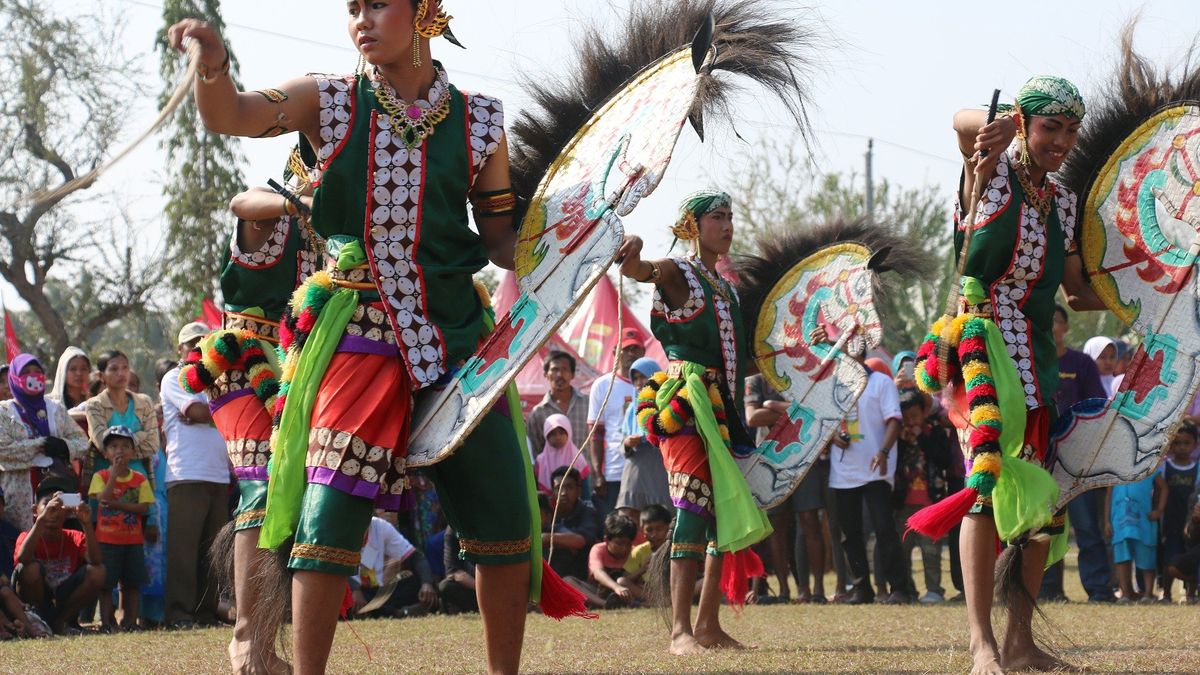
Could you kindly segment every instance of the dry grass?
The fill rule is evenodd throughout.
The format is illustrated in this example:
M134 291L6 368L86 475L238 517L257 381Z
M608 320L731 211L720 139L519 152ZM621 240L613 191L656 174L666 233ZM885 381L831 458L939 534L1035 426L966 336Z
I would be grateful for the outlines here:
M725 615L729 632L758 647L746 652L714 652L700 657L676 658L666 655L666 631L657 613L649 610L606 611L598 621L569 620L560 624L540 616L529 616L523 663L526 672L913 672L967 672L963 605L889 607L803 606L750 607L741 618ZM1081 604L1057 605L1046 609L1062 635L1054 640L1068 659L1099 672L1193 673L1200 671L1200 658L1195 629L1200 622L1197 607L1161 606L1098 606ZM112 672L227 673L224 648L230 634L224 628L184 632L132 634L11 643L0 646L0 671L16 673ZM346 623L338 626L332 672L481 672L484 666L479 618L438 616L419 619L356 622L353 629L373 647L371 661Z
M728 632L758 648L742 652L715 652L698 657L677 658L666 655L667 633L659 613L651 610L605 611L598 621L571 620L560 623L532 614L527 623L523 665L525 672L638 672L661 673L704 672L840 672L967 673L965 609L960 603L937 606L750 606L740 619L724 609ZM1200 673L1200 608L1157 605L1114 606L1074 603L1045 607L1053 625L1050 642L1069 660L1095 672ZM0 647L0 672L9 673L226 673L225 646L230 635L227 628L184 632L160 632L3 643ZM355 622L353 628L371 647L371 660L347 623L338 626L331 672L397 673L483 672L481 625L477 616L436 616L418 619ZM1065 573L1069 597L1083 597L1073 565Z

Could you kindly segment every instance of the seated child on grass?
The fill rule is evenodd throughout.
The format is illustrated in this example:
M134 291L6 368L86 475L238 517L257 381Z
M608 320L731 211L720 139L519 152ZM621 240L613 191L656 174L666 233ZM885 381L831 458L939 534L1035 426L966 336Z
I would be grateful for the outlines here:
M37 613L47 621L55 634L78 634L82 632L76 620L81 608L96 601L105 580L105 572L98 543L93 530L90 509L85 501L79 500L77 507L64 506L64 495L59 491L42 490L39 495L34 526L18 537L13 580L14 589L21 601L34 607ZM69 514L77 516L83 531L64 530L63 525Z
M594 608L613 608L632 605L639 597L632 588L619 582L625 574L625 565L630 556L633 540L637 532L637 525L629 517L613 512L604 521L604 541L594 544L589 552L588 567L591 584L570 576L564 580L584 593L587 604Z

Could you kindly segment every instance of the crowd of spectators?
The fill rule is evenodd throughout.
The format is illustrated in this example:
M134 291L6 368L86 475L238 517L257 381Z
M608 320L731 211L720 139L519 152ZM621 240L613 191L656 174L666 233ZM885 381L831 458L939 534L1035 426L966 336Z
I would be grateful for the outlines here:
M230 604L212 575L205 553L236 504L235 480L204 396L186 393L178 382L177 354L157 362L157 392L144 391L125 354L108 350L94 359L73 347L60 356L48 388L45 366L35 357L21 354L0 372L0 639L100 631L206 626L230 621ZM963 487L964 460L947 405L915 388L912 352L902 352L890 364L867 358L868 383L855 411L792 495L769 514L776 533L757 547L768 574L754 581L748 602L935 604L963 598L956 530L939 542L904 530L907 517ZM663 366L645 357L644 336L631 328L622 333L615 371L594 381L586 395L574 383L576 363L570 354L551 351L542 364L549 390L525 419L543 522L542 547L554 570L598 609L644 605L651 554L668 540L673 511L661 454L639 431L634 414L636 391ZM1091 491L1069 505L1081 584L1091 602L1195 601L1200 553L1200 508L1197 504L1199 399L1181 424L1158 471L1139 483ZM351 580L351 618L403 617L476 611L474 566L459 556L458 537L444 522L432 484L418 473L411 476L412 498L400 514L377 513L365 538L359 572ZM1055 315L1062 384L1056 401L1062 411L1082 400L1113 397L1133 353L1122 341L1098 336L1076 351L1065 345L1068 315L1060 309ZM763 437L788 406L759 376L746 379L746 423ZM1047 573L1041 599L1065 600L1061 566ZM200 324L188 324L178 333L179 354L185 354L208 330ZM922 562L922 585L914 579L914 560ZM827 595L826 570L836 579Z

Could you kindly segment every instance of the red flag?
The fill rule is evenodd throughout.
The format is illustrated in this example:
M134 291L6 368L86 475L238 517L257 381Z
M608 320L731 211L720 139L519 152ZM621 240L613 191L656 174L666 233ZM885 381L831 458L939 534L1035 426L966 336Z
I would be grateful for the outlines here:
M4 308L4 320L5 342L7 361L10 362L22 352L9 313Z
M205 297L201 300L200 314L195 320L206 324L211 330L216 330L221 328L223 324L222 317L222 313L216 306L211 298Z

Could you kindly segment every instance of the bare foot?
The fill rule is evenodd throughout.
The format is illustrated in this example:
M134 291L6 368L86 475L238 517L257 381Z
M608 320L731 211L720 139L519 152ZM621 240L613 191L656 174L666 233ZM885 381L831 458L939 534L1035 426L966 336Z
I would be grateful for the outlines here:
M972 648L973 666L971 671L971 675L1002 675L1004 671L1000 665L1000 656L995 645L987 644Z
M671 645L669 649L670 654L678 656L683 656L704 653L705 649L692 634L685 633L681 633L672 637Z
M712 649L747 649L744 645L729 635L719 628L713 631L703 631L697 628L696 635L697 642L705 648Z
M1050 654L1035 646L1030 649L1023 650L1018 654L1006 655L1003 660L1006 671L1013 672L1085 672L1078 667Z
M273 652L266 654L255 655L252 642L231 640L228 649L233 673L240 675L287 675L292 673L292 667L288 663Z

